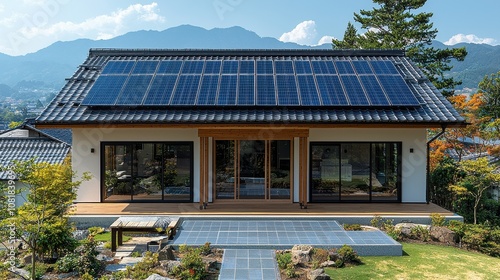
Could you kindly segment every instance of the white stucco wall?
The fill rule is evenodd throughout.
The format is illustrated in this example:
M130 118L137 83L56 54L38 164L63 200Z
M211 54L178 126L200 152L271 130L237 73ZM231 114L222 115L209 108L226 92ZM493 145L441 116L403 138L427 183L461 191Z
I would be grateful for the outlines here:
M72 160L73 168L79 176L84 172L90 172L93 178L89 181L83 182L78 191L77 202L100 202L101 197L100 182L100 175L101 142L118 142L139 141L143 142L154 141L186 141L193 142L194 165L193 182L195 188L193 200L199 202L199 191L198 189L200 176L199 171L199 158L200 154L199 147L199 141L197 129L147 128L73 128L73 147ZM94 149L94 153L91 153L91 149Z
M311 129L309 140L311 142L325 141L340 142L349 142L353 141L362 142L370 142L385 141L402 142L402 202L411 203L426 203L426 129L376 128L371 129L367 128L357 129L359 128L340 128L338 129ZM413 153L410 153L410 149L413 149Z

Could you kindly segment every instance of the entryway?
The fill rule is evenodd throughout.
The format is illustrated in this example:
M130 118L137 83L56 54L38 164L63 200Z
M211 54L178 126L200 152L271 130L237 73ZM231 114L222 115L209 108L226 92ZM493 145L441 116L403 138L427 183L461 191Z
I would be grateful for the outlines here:
M292 140L215 140L214 148L215 152L214 176L215 180L215 199L235 199L239 200L250 199L258 199L262 200L279 199L290 200L292 191Z

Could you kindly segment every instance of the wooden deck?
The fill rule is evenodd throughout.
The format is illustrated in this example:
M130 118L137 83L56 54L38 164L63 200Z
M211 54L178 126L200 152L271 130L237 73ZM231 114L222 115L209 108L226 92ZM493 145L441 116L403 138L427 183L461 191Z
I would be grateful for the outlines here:
M150 215L195 216L229 216L236 215L255 216L259 215L270 216L369 216L373 215L388 216L428 216L432 213L438 213L444 216L451 216L453 213L434 204L378 203L316 203L308 204L308 209L300 209L299 203L281 202L239 201L209 203L207 209L199 210L199 203L77 203L75 209L74 215Z

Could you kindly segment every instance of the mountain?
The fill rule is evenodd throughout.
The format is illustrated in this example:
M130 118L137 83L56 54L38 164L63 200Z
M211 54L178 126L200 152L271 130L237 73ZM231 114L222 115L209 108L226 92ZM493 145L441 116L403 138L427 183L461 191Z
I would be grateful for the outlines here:
M63 85L65 78L70 77L76 69L86 58L90 48L151 48L182 49L186 48L197 49L289 49L312 48L292 43L285 43L273 38L262 38L255 33L239 27L221 28L216 28L209 30L189 25L182 25L161 31L142 31L132 32L107 40L97 40L81 39L65 42L57 42L39 51L22 56L11 56L0 54L0 84L5 84L13 88L21 81L43 81L45 85L59 90ZM460 44L456 46L466 46L469 54L464 62L454 63L455 67L449 74L463 80L463 87L475 88L480 80L486 75L498 72L500 68L500 46L465 44ZM330 43L313 48L331 48ZM439 42L435 42L436 47L448 47Z

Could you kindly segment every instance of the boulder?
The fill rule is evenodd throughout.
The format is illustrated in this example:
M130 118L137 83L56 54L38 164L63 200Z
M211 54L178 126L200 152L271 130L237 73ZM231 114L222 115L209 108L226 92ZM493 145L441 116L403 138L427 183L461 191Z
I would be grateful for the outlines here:
M326 261L320 264L320 268L329 267L335 267L336 265L335 261L329 260L327 261Z
M400 223L395 225L395 229L399 229L403 237L409 238L413 238L412 231L413 228L418 227L425 227L428 231L430 227L429 225L410 223Z
M308 272L307 279L312 280L329 280L331 279L329 275L327 275L324 271L324 269L320 268L321 269L312 270Z
M176 258L174 254L174 250L172 245L167 245L158 252L159 255L158 258L160 261L165 260L176 260Z
M170 278L161 276L162 275L155 274L150 275L147 279L146 277L146 280L170 280Z
M305 266L311 261L311 252L313 248L312 246L308 245L295 245L292 249L291 254L292 262L294 265Z
M173 270L173 269L181 265L181 262L176 260L163 260L165 261L160 261L160 266L170 275Z
M100 261L102 261L106 263L106 264L110 264L114 263L114 258L113 258L101 253L96 256L96 260L97 259Z
M446 227L437 226L433 226L430 230L430 235L432 239L432 240L436 241L450 245L454 245L456 242L457 238L455 232L454 232Z

